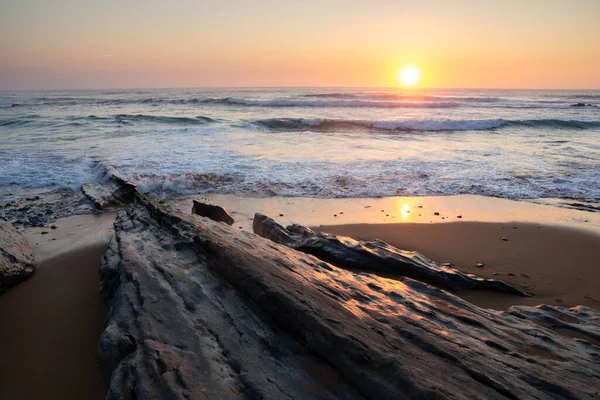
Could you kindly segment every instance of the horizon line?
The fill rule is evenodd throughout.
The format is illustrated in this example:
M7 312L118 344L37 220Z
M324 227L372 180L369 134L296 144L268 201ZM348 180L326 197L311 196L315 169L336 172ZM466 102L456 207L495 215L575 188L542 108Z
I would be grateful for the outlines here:
M421 87L415 88L396 86L314 86L297 85L298 86L291 85L289 86L175 86L171 87L167 86L145 87L109 87L105 88L99 87L75 88L43 88L21 89L0 89L0 92L23 92L46 91L81 91L132 90L170 90L193 89L318 89L393 89L410 91L429 90L515 90L563 91L600 91L600 87L596 88L520 88L486 87Z

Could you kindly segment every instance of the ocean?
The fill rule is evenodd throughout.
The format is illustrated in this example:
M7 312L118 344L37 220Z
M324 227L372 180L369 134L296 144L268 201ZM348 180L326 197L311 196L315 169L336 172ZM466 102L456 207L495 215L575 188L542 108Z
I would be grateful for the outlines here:
M339 89L335 88L283 88L279 89L183 89L20 92L0 92L0 187L9 190L14 187L48 191L59 189L79 190L81 184L106 181L112 173L138 184L141 191L163 198L192 193L228 193L246 196L361 197L474 194L515 199L566 198L600 202L600 91Z

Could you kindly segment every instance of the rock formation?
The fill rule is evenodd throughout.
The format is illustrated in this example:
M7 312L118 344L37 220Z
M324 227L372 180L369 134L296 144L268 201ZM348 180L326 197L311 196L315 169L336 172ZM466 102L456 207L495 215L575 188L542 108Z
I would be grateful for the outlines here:
M227 225L165 208L140 197L128 210L119 212L115 225L115 235L101 265L101 293L110 308L99 346L100 364L109 384L108 399L345 398L401 399L416 398L536 398L591 398L600 392L600 312L583 307L512 307L507 313L481 309L449 293L412 279L392 280L366 273L352 272L249 233L238 231Z
M83 214L93 212L94 208L84 196L82 193L76 192L66 189L59 189L30 197L23 196L14 198L4 204L0 204L0 218L10 222L13 226L34 227L41 227L46 226L52 223L57 219L67 217L76 214Z
M582 102L578 103L571 104L571 107L596 107L596 106L592 104L580 103Z
M451 267L438 264L417 252L401 250L379 240L367 241L358 241L351 238L323 233L317 234L308 228L297 225L284 228L268 217L257 213L253 221L253 231L259 235L302 252L313 255L338 267L355 270L362 270L408 277L445 289L454 291L463 290L486 290L497 291L527 297L526 293L502 281L491 279L485 279L472 274L465 274Z
M0 293L30 277L35 273L36 267L34 254L24 237L9 223L0 218Z
M224 222L231 226L235 222L233 218L229 215L225 208L221 206L195 200L193 200L192 214L194 214L209 218L215 221L220 222Z
M122 179L114 176L112 176L109 182L104 184L86 184L82 185L81 191L94 205L99 210L103 210L120 207L131 203L138 192L137 186Z

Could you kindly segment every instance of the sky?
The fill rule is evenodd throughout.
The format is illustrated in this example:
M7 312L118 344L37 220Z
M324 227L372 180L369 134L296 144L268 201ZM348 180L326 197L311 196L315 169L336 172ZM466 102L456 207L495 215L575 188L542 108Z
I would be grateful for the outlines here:
M501 88L600 89L600 0L510 0L496 1L474 0L375 0L371 1L337 0L221 0L94 0L0 0L0 90L109 88L322 86L385 87L396 86L397 69L412 64L422 70L420 86L444 88Z

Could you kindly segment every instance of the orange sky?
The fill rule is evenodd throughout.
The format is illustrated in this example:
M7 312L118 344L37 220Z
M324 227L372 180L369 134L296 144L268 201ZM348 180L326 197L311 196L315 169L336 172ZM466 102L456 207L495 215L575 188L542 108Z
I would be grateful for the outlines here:
M600 89L600 0L530 0L487 2L479 0L363 1L339 0L307 1L214 1L110 0L103 2L59 0L4 1L0 6L0 89L247 86L396 86L396 70L404 64L418 65L422 71L422 87L535 88Z

